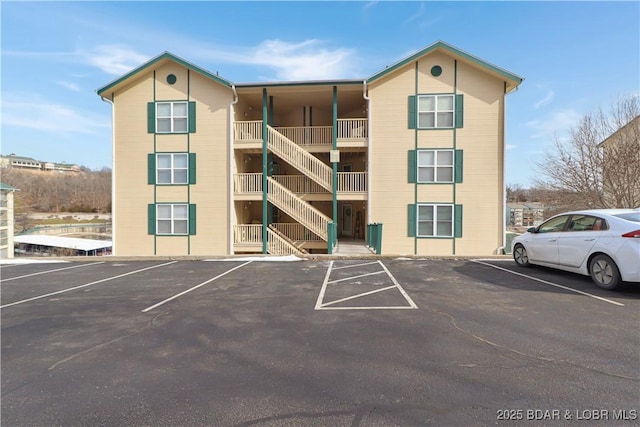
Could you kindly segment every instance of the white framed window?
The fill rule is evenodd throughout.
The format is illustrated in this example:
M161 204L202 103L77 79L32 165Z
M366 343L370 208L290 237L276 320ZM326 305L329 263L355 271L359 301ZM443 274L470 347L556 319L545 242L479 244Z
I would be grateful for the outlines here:
M443 95L419 95L417 100L418 120L418 128L423 128L427 129L434 128L454 128L455 94L445 94Z
M455 157L453 149L446 149L442 150L418 150L417 163L417 182L422 183L452 183L454 180L454 159Z
M175 102L156 102L156 133L188 133L188 101L177 101Z
M161 235L185 235L189 234L188 220L189 216L189 204L156 204L156 234Z
M158 153L156 156L156 184L189 184L189 158L188 153Z
M417 237L454 237L454 205L450 204L417 204Z

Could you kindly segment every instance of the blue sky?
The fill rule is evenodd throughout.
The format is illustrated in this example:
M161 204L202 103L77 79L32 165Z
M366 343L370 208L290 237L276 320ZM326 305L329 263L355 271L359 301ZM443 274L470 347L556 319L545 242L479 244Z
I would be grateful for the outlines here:
M95 90L166 50L234 82L245 82L345 78L364 78L440 39L525 78L519 90L507 97L507 183L527 186L535 176L534 161L543 161L555 138L563 140L583 115L611 105L619 97L640 93L640 2L232 2L1 2L1 153L13 153L46 161L74 163L97 169L111 166L111 107L97 96Z

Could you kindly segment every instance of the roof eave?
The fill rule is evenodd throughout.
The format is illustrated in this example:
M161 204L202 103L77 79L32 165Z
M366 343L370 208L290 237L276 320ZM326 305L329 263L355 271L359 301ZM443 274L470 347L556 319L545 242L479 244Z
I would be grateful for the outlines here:
M227 87L231 88L233 83L219 76L201 68L183 59L176 56L169 52L165 51L165 52L155 57L143 64L109 83L96 91L99 96L102 96L115 87L137 74L164 60L171 60L212 80Z
M521 84L524 79L517 75L479 58L442 41L438 41L430 45L372 75L367 80L367 84L371 83L386 75L427 54L437 49L442 49L479 65L499 75L507 81L509 91Z

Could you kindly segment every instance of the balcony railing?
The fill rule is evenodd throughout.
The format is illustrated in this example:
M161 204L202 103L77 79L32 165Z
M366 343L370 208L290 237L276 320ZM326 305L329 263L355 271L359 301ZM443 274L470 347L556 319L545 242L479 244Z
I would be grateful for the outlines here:
M234 192L246 194L251 193L257 193L262 194L262 173L242 173L238 174L234 174Z
M244 142L263 142L263 126L262 128L263 123L260 119L259 121L238 121L234 122L234 140Z
M368 119L338 119L338 139L350 140L355 141L366 141L368 137Z
M262 224L241 224L239 225L234 225L234 244L262 244Z
M305 175L273 175L272 178L287 189L294 193L301 194L323 194L328 191ZM338 186L337 191L344 193L365 193L367 190L367 172L338 172ZM234 192L241 194L262 194L262 173L242 173L238 174L234 174Z
M301 193L307 194L314 193L327 193L327 190L311 179L304 175L273 175L272 178L292 192L300 194Z
M275 127L275 129L290 140L299 145L307 146L320 145L332 145L332 126L306 126L304 127Z
M362 193L367 191L367 172L338 172L338 178L337 191L339 192Z
M331 145L333 128L332 126L302 126L300 127L275 127L275 129L290 140L299 145L308 146ZM337 136L338 140L356 141L365 142L368 138L368 119L364 118L352 118L348 119L338 119L337 124ZM256 121L234 121L234 140L237 142L252 142L257 143L263 141L262 126L263 122L260 120Z

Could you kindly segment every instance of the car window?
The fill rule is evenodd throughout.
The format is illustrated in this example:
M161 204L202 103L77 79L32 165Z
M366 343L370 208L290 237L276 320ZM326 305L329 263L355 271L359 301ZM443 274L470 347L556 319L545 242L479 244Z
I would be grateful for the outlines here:
M555 217L551 219L540 225L538 229L538 233L555 232L562 231L570 215L560 215L562 216Z
M640 212L631 212L627 213L615 214L614 216L630 221L636 222L640 222Z
M588 215L572 215L567 228L568 231L598 231L605 230L608 228L605 221L601 218L596 217Z

